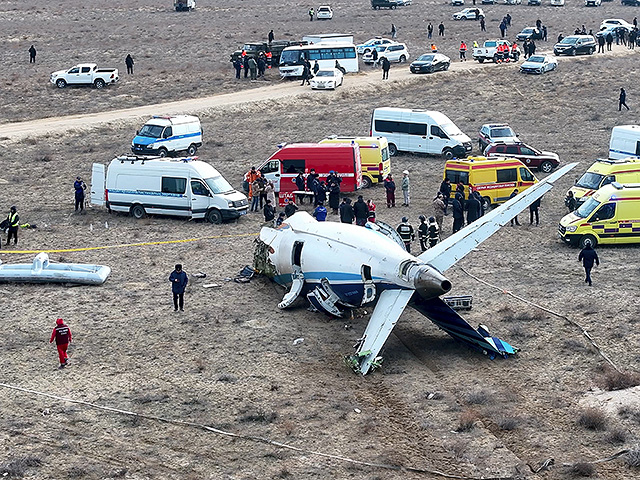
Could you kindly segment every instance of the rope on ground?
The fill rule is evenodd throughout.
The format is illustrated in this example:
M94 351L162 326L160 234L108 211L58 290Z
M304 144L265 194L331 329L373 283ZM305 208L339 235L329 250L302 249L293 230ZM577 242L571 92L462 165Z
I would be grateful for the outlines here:
M133 243L129 244L108 245L89 247L64 249L42 250L1 250L0 254L37 254L42 252L47 253L59 253L76 252L97 250L118 248L160 245L186 243L204 240L230 238L234 238L250 236L254 236L258 233L246 233L244 234L221 235L213 236L209 236L187 239L161 241Z
M462 272L479 282L510 296L527 304L535 307L548 313L558 317L577 327L597 351L599 355L611 365L618 373L622 373L621 371L604 352L603 352L590 335L581 325L565 316L561 314L541 306L515 294L512 292L491 284L466 271L463 267L458 267Z
M317 451L309 450L262 437L250 435L244 435L226 431L202 424L179 420L169 419L153 415L149 415L96 404L80 400L73 399L0 382L0 387L66 402L78 404L105 411L171 424L191 427L214 433L218 435L272 445L276 447L293 451L363 466L432 475L459 480L481 480L473 477L466 477L428 469L398 465L373 463L357 460L342 456ZM515 480L515 477L483 477L482 480Z

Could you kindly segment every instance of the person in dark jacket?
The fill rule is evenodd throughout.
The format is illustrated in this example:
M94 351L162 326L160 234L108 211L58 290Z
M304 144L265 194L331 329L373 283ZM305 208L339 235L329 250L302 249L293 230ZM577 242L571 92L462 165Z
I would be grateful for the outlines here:
M243 59L244 77L245 78L247 78L249 73L249 58L246 54Z
M485 203L483 198L478 191L474 191L473 194L474 196L478 201L480 205L480 210L479 212L480 216L484 216L485 212L485 207L484 203Z
M358 196L358 200L354 203L353 207L356 223L357 225L362 226L366 224L369 214L369 209L366 203L363 199L362 195Z
M274 34L273 30L270 30L269 34L268 32L268 43L271 44L274 40L275 37Z
M242 63L240 59L238 58L236 58L233 62L233 66L235 70L236 74L236 79L240 79L241 69L242 71Z
M172 290L174 307L174 311L178 312L178 308L180 308L180 311L184 311L184 294L186 287L188 283L188 277L186 273L182 269L182 264L176 264L175 269L170 275L169 280L172 285Z
M263 208L263 211L265 222L271 222L274 220L276 211L275 206L271 205L271 200L267 199L265 204Z
M384 181L384 185L386 193L387 208L395 207L395 194L396 186L391 174L390 173Z
M576 210L577 203L572 191L568 191L567 195L565 198L565 205L568 209L569 213L571 213Z
M307 60L304 60L302 76L302 81L301 86L305 86L305 82L309 85L310 85L311 73L311 69Z
M409 253L411 252L411 243L415 238L415 234L414 230L412 226L409 222L407 217L403 217L401 222L398 226L396 230L402 239L404 243L406 251Z
M77 176L74 183L75 199L75 210L77 213L79 209L81 213L84 211L84 205L86 184L82 181L81 177Z
M307 176L307 189L315 194L316 191L319 184L319 174L316 173L315 169L311 168Z
M520 226L520 224L518 220L518 216L517 215L513 218L512 218L510 222L511 226ZM518 194L518 189L514 189L509 198L510 200Z
M433 247L438 243L440 239L440 235L439 228L437 221L434 217L430 217L428 221L428 228L429 248Z
M374 47L371 51L372 61L373 59L372 65L373 67L377 67L378 63L378 58L379 58L377 49Z
M343 198L343 200L339 207L340 217L340 222L345 223L353 224L354 218L355 218L355 214L349 198Z
M472 192L469 196L469 200L467 202L467 224L470 224L480 218L481 204L478 200L476 196Z
M621 111L623 105L627 110L629 110L629 108L626 103L626 91L623 89L625 88L620 88L619 103L619 111Z
M134 74L134 61L131 55L129 54L128 53L125 59L125 63L127 68L127 74Z
M541 198L539 198L533 202L529 207L530 215L530 225L534 224L533 223L534 216L535 214L535 218L536 226L540 225L539 224L539 210L541 202Z
M612 47L613 39L613 35L609 32L606 37L607 51L611 51Z
M381 63L383 74L382 78L383 80L388 79L389 72L390 68L390 64L389 60L385 57L383 57Z
M264 78L265 73L267 65L266 61L263 55L260 55L257 60L258 77L260 77Z
M275 226L276 228L282 225L286 219L286 215L284 212L280 212L275 222Z
M298 209L297 205L291 200L286 199L285 202L286 203L284 213L287 218L293 215Z
M424 215L420 215L419 218L420 224L417 229L418 231L418 237L421 249L422 252L426 251L428 247L429 228L426 222L426 218Z
M320 69L319 63L316 59L313 66L313 74L316 75Z
M598 256L596 252L593 248L590 240L585 240L584 247L579 254L578 261L582 261L586 276L585 281L590 286L592 286L591 271L593 267L594 263L599 266L599 260Z
M340 205L340 183L333 181L329 183L329 205L332 210L332 214L338 214L338 209Z
M441 184L440 186L440 190L439 190L442 194L442 199L444 203L445 207L444 211L444 215L448 215L447 208L450 201L450 196L452 187L449 179L445 178Z
M305 180L302 172L299 172L297 176L294 178L294 182L296 186L297 191L304 192L305 190ZM298 201L301 205L304 204L304 200L305 196L304 194L297 194Z
M318 204L326 202L326 194L327 190L325 182L321 181L323 182L320 182L316 189L315 194L315 205L317 206Z
M60 370L68 365L68 355L67 353L68 345L72 340L72 336L70 328L65 324L63 318L58 318L56 321L56 325L53 330L50 339L50 345L55 339L60 363Z
M37 53L35 48L34 45L31 45L31 46L28 51L29 51L30 59L30 63L35 63L36 61L36 53Z
M453 224L452 233L456 233L463 227L464 223L464 211L462 202L464 201L462 196L457 193L452 203L453 217Z

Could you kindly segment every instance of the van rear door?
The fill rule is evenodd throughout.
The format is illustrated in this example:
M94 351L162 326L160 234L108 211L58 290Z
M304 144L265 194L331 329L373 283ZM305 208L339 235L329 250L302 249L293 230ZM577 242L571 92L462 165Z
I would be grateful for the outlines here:
M91 190L91 203L94 205L104 206L105 202L105 166L101 164L94 163L92 167Z

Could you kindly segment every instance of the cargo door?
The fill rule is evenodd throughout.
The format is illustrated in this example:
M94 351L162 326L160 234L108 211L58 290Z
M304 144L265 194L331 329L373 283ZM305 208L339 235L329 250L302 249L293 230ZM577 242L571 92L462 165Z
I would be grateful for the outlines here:
M101 164L94 163L92 167L91 190L91 204L94 205L103 206L105 203L105 166Z

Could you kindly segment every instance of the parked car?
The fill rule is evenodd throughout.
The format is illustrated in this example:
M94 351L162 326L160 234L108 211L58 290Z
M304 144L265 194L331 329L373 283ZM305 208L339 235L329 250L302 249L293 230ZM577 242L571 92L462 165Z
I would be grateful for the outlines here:
M436 71L447 71L452 60L447 56L437 53L435 54L422 54L419 58L410 64L410 71L413 73L432 73Z
M343 84L343 74L339 69L333 68L334 69L323 70L319 70L311 80L310 85L312 89L335 89Z
M522 3L522 0L504 0L504 4L507 5L518 5Z
M559 165L559 156L555 153L551 152L541 151L521 142L513 143L496 142L489 145L484 151L484 156L498 156L503 157L516 158L526 165L530 168L536 168L539 172L549 173Z
M460 11L453 14L452 17L455 20L478 20L485 17L483 10L479 8L466 8Z
M333 18L333 13L331 8L332 7L324 5L326 6L319 6L316 13L316 18L319 20L329 20Z
M540 74L557 69L557 60L553 57L549 55L535 55L528 58L520 67L520 73L533 73Z
M386 44L395 43L394 41L386 38L380 37L375 37L361 44L356 44L356 50L358 54L364 54L370 52L373 47L377 45L382 45Z
M622 19L604 19L601 24L599 30L603 30L609 27L623 27L629 32L633 30L634 26Z
M406 45L403 43L393 43L391 44L379 45L375 47L378 53L378 63L385 57L390 62L396 62L403 63L410 57ZM371 64L375 62L370 51L362 57L364 63Z
M494 39L492 40L486 40L481 47L474 48L472 53L473 59L478 61L482 64L485 60L497 62L498 59L497 50L498 45L506 44L512 52L510 56L513 60L518 61L521 52L518 46L513 54L511 42L503 39Z
M565 4L565 0L550 0L550 6L564 6Z
M534 27L525 27L521 32L516 35L516 40L523 41L527 39L537 40L542 39L543 36L541 31Z
M451 0L451 5L456 6L461 6L465 4L464 0Z
M371 5L374 10L383 8L394 9L401 4L398 0L371 0Z
M621 4L623 5L634 6L640 6L640 0L621 0Z
M596 7L601 5L601 0L585 0L585 6L590 7L588 6Z
M481 4L485 5L486 4L491 4L491 5L499 3L498 2L498 0L481 0Z
M174 0L174 7L176 11L190 11L196 8L196 1L194 0Z
M77 65L67 70L63 70L54 72L50 75L50 82L60 88L64 88L68 85L91 85L98 89L103 89L106 85L116 83L119 79L118 69L114 68L99 68L95 63L86 63Z
M558 43L554 44L554 53L556 56L564 54L566 55L589 54L593 54L596 50L596 43L594 38L590 35L572 35L564 38Z
M530 6L540 6L542 4L541 0L528 0L527 4Z
M481 152L489 145L496 142L511 143L521 142L520 141L515 132L506 124L486 124L481 127L479 134L478 141Z

